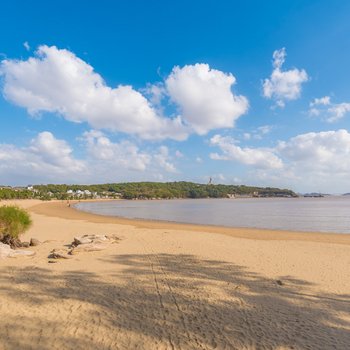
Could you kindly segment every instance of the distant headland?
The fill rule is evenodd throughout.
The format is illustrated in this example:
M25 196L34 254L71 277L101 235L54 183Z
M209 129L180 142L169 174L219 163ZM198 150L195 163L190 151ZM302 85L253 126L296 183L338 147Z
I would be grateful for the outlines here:
M116 183L85 185L50 184L44 185L29 185L25 187L20 187L0 186L0 199L40 199L44 200L57 199L63 200L84 199L170 199L203 198L230 198L253 197L283 197L288 198L299 197L293 190L267 187L259 187L240 185L206 184L202 184L182 181L179 182L138 182Z

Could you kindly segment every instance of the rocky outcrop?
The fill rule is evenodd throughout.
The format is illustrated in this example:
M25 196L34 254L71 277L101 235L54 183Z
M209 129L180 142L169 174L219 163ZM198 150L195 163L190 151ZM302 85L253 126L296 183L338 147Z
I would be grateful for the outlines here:
M92 234L88 235L85 235L74 237L74 240L71 245L72 249L70 254L76 254L80 252L84 252L99 251L103 250L107 248L109 244L113 243L120 239L116 238L118 237L96 234Z
M118 242L119 238L115 236L111 236L95 234L76 236L71 244L69 249L53 249L48 257L50 259L70 259L75 255L80 253L85 252L101 251L107 248L110 244Z
M90 235L86 235L78 236L74 237L74 240L72 244L73 245L77 246L83 244L93 243L102 242L106 242L110 240L107 235L91 234Z

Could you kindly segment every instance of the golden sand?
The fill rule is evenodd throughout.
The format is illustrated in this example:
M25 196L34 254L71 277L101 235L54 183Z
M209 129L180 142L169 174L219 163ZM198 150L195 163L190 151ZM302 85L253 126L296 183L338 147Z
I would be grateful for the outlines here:
M16 202L31 212L35 224L22 240L34 237L46 242L39 246L30 248L36 252L36 256L0 260L0 349L225 349L350 349L350 235L324 234L188 225L104 217L78 211L59 201L45 203L33 200ZM60 260L56 263L48 263L48 253L55 248L65 248L78 234L116 234L122 240L100 252L81 253L68 260Z

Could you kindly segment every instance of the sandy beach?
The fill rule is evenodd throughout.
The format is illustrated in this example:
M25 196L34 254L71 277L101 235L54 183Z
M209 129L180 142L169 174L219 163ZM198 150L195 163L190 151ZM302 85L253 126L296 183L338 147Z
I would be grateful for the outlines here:
M37 253L31 257L0 259L0 350L35 349L276 349L350 349L350 235L293 232L249 229L239 229L132 220L100 216L78 211L59 201L45 202L34 200L0 202L0 205L16 203L30 211L34 224L23 237L24 242L34 237L45 243L29 248ZM53 248L64 248L77 236L83 234L101 234L116 235L120 241L99 252L80 253L71 259L49 263L48 255Z

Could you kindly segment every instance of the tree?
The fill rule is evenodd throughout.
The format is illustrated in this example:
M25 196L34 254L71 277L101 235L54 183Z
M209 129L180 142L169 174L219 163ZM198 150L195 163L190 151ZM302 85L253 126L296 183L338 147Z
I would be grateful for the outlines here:
M14 248L20 246L21 244L19 236L29 229L32 223L30 216L27 211L16 206L2 206L0 209L0 241L4 243L9 245Z

